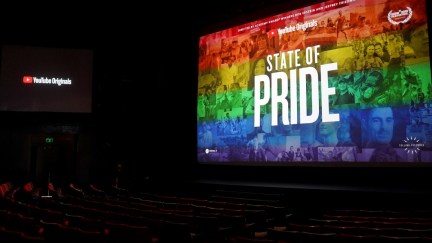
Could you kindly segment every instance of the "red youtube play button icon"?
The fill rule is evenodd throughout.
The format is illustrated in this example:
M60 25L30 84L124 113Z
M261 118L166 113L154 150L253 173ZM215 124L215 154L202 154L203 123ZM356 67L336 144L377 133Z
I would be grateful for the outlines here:
M24 76L23 79L23 83L28 84L34 83L33 82L33 77L31 76Z

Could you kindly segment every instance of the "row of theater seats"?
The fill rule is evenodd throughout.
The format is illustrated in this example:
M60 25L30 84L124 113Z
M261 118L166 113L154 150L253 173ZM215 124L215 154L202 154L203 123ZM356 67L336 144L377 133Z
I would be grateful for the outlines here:
M46 197L24 202L5 199L1 202L3 207L1 226L6 230L20 232L30 237L41 237L48 241L74 241L78 239L87 239L98 242L115 242L122 240L142 242L225 242L237 235L242 235L254 228L265 228L272 219L270 215L283 215L285 208L276 205L256 204L211 200L199 197L179 197L171 195L148 194L142 193L135 194L126 193L122 195L98 196L88 194L79 196L75 195L65 195L61 197L51 198Z
M432 242L432 211L428 210L416 210L412 209L408 210L363 210L359 209L329 210L328 209L313 216L309 215L301 217L292 217L286 224L267 228L264 232L256 232L245 239L241 238L239 242L298 242L302 243L317 242L330 242L334 243L357 242L377 242L381 243L394 242Z
M329 209L321 210L304 208L300 210L290 208L286 202L287 195L283 195L238 191L208 193L192 192L187 193L181 192L130 192L126 190L120 190L113 194L98 192L65 194L59 197L40 197L25 202L4 197L1 202L0 219L0 239L30 241L76 242L80 240L90 240L94 242L150 242L154 243L175 242L208 243L218 242L223 243L261 242L288 243L331 242L335 243L354 242L432 242L432 210L399 210L393 211L352 209L346 210ZM278 200L283 196L285 200Z

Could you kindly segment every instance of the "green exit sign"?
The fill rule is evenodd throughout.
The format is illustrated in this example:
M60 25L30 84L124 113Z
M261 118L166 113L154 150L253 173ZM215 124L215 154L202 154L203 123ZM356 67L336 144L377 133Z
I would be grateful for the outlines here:
M54 143L54 138L52 137L46 137L45 139L45 143L48 143L46 144L50 143Z

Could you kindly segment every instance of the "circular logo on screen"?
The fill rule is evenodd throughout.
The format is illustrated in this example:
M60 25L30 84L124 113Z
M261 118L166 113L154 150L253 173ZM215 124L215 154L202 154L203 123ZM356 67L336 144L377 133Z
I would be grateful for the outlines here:
M421 148L425 146L425 144L420 141L421 140L415 137L408 137L402 141L404 142L400 144L399 143L399 147L404 149L408 154L415 154L419 152Z
M411 19L412 15L412 9L409 7L405 8L407 9L400 9L397 11L390 10L387 17L388 17L388 21L394 25L397 25L402 23L406 23Z
M217 151L216 149L205 149L205 154L214 153L218 152Z

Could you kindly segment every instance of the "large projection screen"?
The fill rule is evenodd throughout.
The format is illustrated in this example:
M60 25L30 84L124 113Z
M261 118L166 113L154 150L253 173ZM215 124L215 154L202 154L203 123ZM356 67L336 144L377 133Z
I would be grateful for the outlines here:
M200 36L199 47L197 110L197 161L202 164L301 165L364 165L371 166L381 164L404 166L430 166L432 161L432 89L426 0L339 0L324 2L235 26Z

